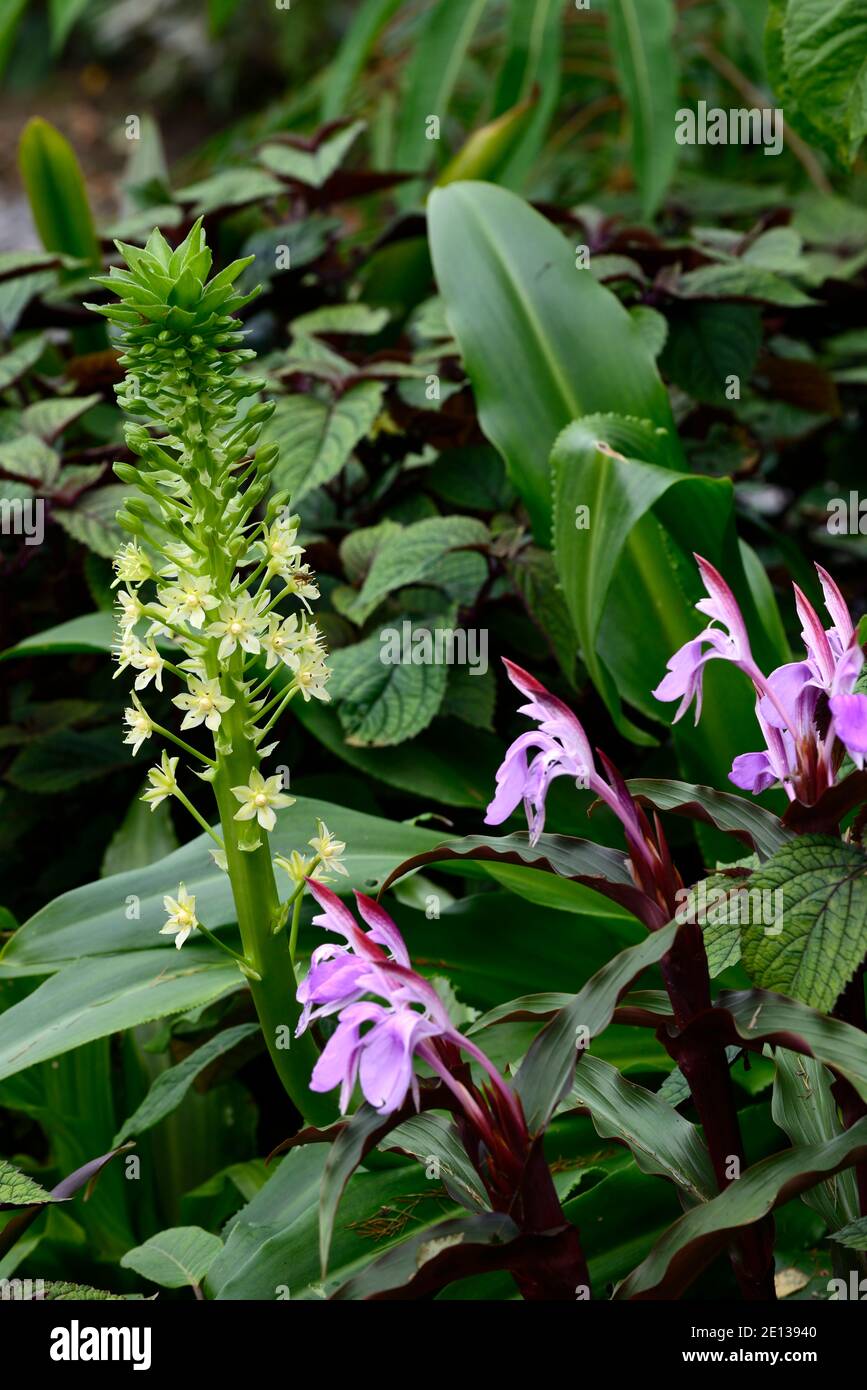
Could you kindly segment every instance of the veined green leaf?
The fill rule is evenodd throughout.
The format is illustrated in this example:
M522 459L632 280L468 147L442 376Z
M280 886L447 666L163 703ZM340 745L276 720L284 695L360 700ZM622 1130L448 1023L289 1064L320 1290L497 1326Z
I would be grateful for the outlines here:
M642 1172L667 1176L687 1193L691 1201L703 1201L714 1196L717 1189L708 1151L698 1129L658 1096L621 1076L618 1069L591 1055L586 1055L577 1069L572 1087L560 1109L584 1108L589 1112L598 1134L603 1138L616 1138L627 1144Z
M0 1157L0 1209L41 1205L59 1200L48 1192L38 1183L6 1160Z
M337 400L327 403L311 396L298 394L279 399L278 407L262 438L280 444L281 454L272 475L274 489L291 491L293 503L299 501L314 488L328 482L340 472L356 447L369 433L382 407L384 388L381 382L363 381L350 386Z
M122 1267L132 1269L152 1282L166 1288L196 1287L201 1284L215 1258L224 1249L220 1237L193 1226L173 1228L160 1232L126 1253L120 1261Z
M748 889L774 895L775 909L773 921L742 925L742 957L752 980L760 987L774 990L829 1012L867 953L867 857L859 848L829 836L803 835L786 844L748 880Z

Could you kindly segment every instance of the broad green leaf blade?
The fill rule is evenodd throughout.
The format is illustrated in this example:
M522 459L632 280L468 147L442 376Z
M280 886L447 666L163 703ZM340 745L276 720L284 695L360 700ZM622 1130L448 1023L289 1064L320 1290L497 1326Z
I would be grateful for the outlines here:
M105 851L101 866L101 876L105 877L143 867L161 860L178 848L178 840L169 816L155 814L148 803L141 801L142 787L131 803L123 820L114 834Z
M668 720L673 712L651 697L673 652L699 633L704 623L690 601L690 590L697 600L703 590L690 552L700 535L702 554L721 569L736 593L755 639L757 659L762 660L770 645L761 629L743 569L734 526L733 493L730 481L680 473L659 463L664 456L665 436L645 422L610 416L595 416L572 423L557 439L551 457L554 492L554 554L559 575L587 669L620 729L638 742L650 742L622 713L623 694L649 717ZM730 681L724 703L709 684L699 735L684 721L675 731L683 762L694 777L702 765L713 774L706 780L723 785L733 761L755 729L754 700L748 681Z
M775 1208L867 1157L867 1118L862 1119L843 1135L823 1143L798 1146L756 1163L713 1200L696 1207L674 1223L633 1273L616 1290L615 1299L678 1298L709 1263L724 1249L734 1232L763 1218Z
M319 1194L328 1149L323 1144L311 1144L292 1150L279 1164L260 1192L229 1226L223 1253L213 1263L206 1283L211 1296L221 1300L290 1298L299 1300L322 1299L406 1233L406 1222L401 1214L410 1205L413 1231L430 1229L445 1216L456 1215L459 1209L450 1204L439 1184L426 1181L415 1164L381 1172L357 1172L345 1191L341 1205L341 1219L333 1235L328 1279L322 1283L318 1250ZM393 1221L381 1222L383 1206L396 1213ZM370 1239L371 1222L379 1239Z
M662 811L702 820L739 839L763 858L770 857L794 837L777 816L745 797L687 783L660 779L629 779L627 784L634 797Z
M166 1288L177 1288L200 1285L216 1257L223 1250L223 1244L219 1237L196 1226L171 1228L155 1235L126 1253L120 1261L122 1267L132 1269L152 1282Z
M731 1043L745 1042L755 1048L767 1043L810 1055L850 1082L862 1099L867 1101L867 1035L851 1025L839 1021L801 1003L778 994L757 989L731 992L723 991L717 1000L718 1008L728 1013L732 1026Z
M478 1176L468 1158L453 1120L443 1115L430 1112L420 1114L404 1122L379 1143L379 1149L405 1152L416 1158L423 1166L426 1178L439 1174L450 1195L468 1209L477 1211L489 1208L489 1201Z
M160 1073L135 1111L124 1123L113 1141L116 1146L151 1129L180 1105L193 1083L205 1069L239 1044L257 1033L259 1028L257 1023L241 1024L223 1031L198 1048L181 1062Z
M225 965L216 950L209 957L199 950L181 961L179 953L139 951L124 955L81 960L60 971L0 1016L0 1079L101 1037L149 1021L205 1005L244 983L238 970L231 961Z
M84 273L101 269L101 257L83 177L77 158L67 140L47 122L34 117L24 130L19 147L19 161L23 180L40 237L46 250L65 253L83 262ZM80 276L82 270L63 272L67 278Z
M596 1057L587 1054L577 1069L572 1087L561 1109L579 1107L588 1110L600 1138L617 1138L628 1145L643 1173L661 1174L675 1182L694 1201L703 1201L713 1197L717 1189L707 1148L697 1128L655 1094L621 1076L617 1069Z
M112 650L116 625L113 614L106 612L97 612L73 619L46 630L31 634L14 647L0 653L0 661L19 656L62 654L82 652L101 652L108 653Z
M388 1128L389 1120L366 1102L345 1122L330 1147L322 1177L319 1210L319 1250L323 1279L327 1273L330 1247L338 1205L349 1180L361 1161L365 1148L377 1133Z
M620 87L630 113L632 129L632 161L640 191L643 217L650 219L658 209L674 171L678 147L675 138L678 80L677 51L674 44L675 10L673 0L611 0L608 13L611 49Z
M152 964L153 973L178 954L158 933L165 917L162 899L182 882L196 898L200 917L211 929L236 920L229 880L212 861L209 838L202 835L156 864L100 880L68 892L39 911L13 935L0 957L0 969L42 975L83 957L157 951ZM292 849L305 847L319 817L348 846L345 862L350 874L335 881L335 889L349 893L354 887L375 894L398 859L435 847L441 836L416 826L395 823L327 803L298 797L293 806L280 813L271 841L274 853L287 855Z
M571 1083L576 1063L583 1055L580 1049L600 1034L609 1024L619 1000L636 978L647 968L658 963L671 947L680 927L673 923L619 954L591 978L585 986L536 1038L521 1066L515 1082L531 1132L538 1133L543 1131Z
M38 1205L54 1202L58 1199L44 1189L34 1180L6 1160L0 1157L0 1209Z
M772 923L747 924L742 927L743 960L753 982L829 1012L867 954L867 857L860 849L829 836L803 835L787 843L749 879L749 890L772 895L777 906Z
M394 163L399 170L421 171L429 164L439 144L428 133L428 118L434 116L445 126L450 102L467 50L486 7L486 0L434 0L417 36L412 56L405 70L400 126L397 140Z
M682 461L668 398L641 333L620 302L585 270L576 269L575 253L558 230L515 195L488 184L469 182L434 191L428 203L429 231L436 276L473 385L482 429L506 460L511 477L529 509L538 542L547 546L550 537L551 507L548 452L569 421L592 412L613 411L647 420L670 432L670 464Z
M774 1051L775 1075L772 1103L773 1120L786 1134L793 1145L827 1142L839 1136L843 1131L831 1087L833 1079L827 1069L813 1058L790 1052L779 1046ZM803 1201L821 1215L832 1233L854 1219L858 1213L857 1191L853 1173L847 1169L825 1183L819 1184L803 1195Z

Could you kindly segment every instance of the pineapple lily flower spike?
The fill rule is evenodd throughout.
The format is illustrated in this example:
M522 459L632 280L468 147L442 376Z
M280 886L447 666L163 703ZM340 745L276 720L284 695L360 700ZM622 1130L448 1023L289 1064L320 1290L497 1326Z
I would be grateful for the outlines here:
M804 660L782 665L766 677L753 660L744 621L732 591L715 568L699 556L695 556L708 595L695 606L712 621L703 632L679 649L668 662L668 672L653 694L661 701L681 700L674 721L679 720L695 700L697 724L700 717L704 668L709 660L722 659L734 664L751 679L757 695L756 716L765 740L765 750L742 754L734 760L729 779L739 788L758 794L774 785L782 785L790 801L812 807L833 784L846 753L861 771L867 754L867 696L855 690L865 660L848 608L836 583L820 565L816 565L831 625L828 629L798 586L793 585L805 650Z
M333 1117L333 1107L307 1086L318 1053L309 1035L288 1047L299 1018L293 957L304 874L329 872L339 845L321 825L317 854L276 860L291 878L288 901L280 900L268 837L279 811L292 803L279 778L261 769L276 747L271 731L293 698L328 700L326 652L317 626L308 616L308 599L319 593L297 540L298 523L280 495L267 500L278 446L257 443L274 405L251 401L266 384L241 370L256 354L243 347L243 328L234 316L257 294L240 295L233 286L252 258L236 261L208 281L212 258L199 220L174 251L156 229L143 249L116 243L127 266L95 282L117 295L119 302L89 306L118 329L127 376L116 392L119 402L134 419L125 426L126 441L138 462L114 467L131 491L117 520L130 536L115 558L118 618L117 671L135 679L126 719L134 755L156 735L181 752L152 769L144 799L152 808L176 798L215 842L214 858L231 882L242 946L240 954L210 933L183 887L165 903L177 945L204 936L236 963L248 980L274 1066L297 1108L312 1121ZM167 676L181 686L171 702L183 715L179 731L158 724L140 699L151 681L160 691ZM215 794L219 831L177 784L180 754Z

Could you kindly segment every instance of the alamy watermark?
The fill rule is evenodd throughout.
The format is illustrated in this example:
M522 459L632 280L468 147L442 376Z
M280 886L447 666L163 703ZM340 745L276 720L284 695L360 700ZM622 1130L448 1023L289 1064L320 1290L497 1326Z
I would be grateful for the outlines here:
M696 109L682 108L677 111L675 137L678 145L722 145L763 146L765 156L779 156L784 146L785 129L783 111L778 108L743 108L727 109L709 106L706 101L700 100Z
M44 539L44 512L45 504L43 498L13 499L0 499L0 534L5 536L12 535L25 536L25 545L41 545Z
M400 630L394 627L382 629L380 635L380 661L386 665L427 665L468 666L472 675L485 675L488 669L488 630L483 628L427 628L419 626L407 619L402 622Z

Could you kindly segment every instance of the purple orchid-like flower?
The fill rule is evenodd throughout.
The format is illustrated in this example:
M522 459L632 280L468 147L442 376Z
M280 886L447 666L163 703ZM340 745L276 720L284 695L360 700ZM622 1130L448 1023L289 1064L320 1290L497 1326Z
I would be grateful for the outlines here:
M398 928L382 907L364 894L356 893L357 908L368 929L362 930L341 900L323 884L308 878L307 886L323 910L312 921L343 938L343 943L325 943L312 953L310 970L296 993L303 1008L298 1035L316 1020L338 1013L338 1022L314 1068L310 1084L313 1091L326 1092L340 1086L340 1110L345 1114L357 1082L367 1102L385 1116L401 1108L410 1094L418 1108L419 1082L412 1063L419 1056L454 1094L468 1118L491 1148L495 1146L491 1115L485 1106L485 1095L454 1076L461 1051L480 1063L497 1094L499 1111L506 1114L518 1133L527 1134L519 1101L484 1053L456 1029L434 987L412 969L409 954Z
M759 794L774 785L782 785L789 799L811 805L833 784L845 750L861 770L867 753L867 697L854 689L865 660L848 608L836 583L821 566L816 565L831 626L827 630L815 609L797 585L793 586L805 652L804 660L782 665L765 678L752 657L744 620L731 590L713 566L695 556L708 596L695 606L713 621L698 637L685 644L669 661L667 674L653 694L662 701L681 699L674 722L680 719L695 699L697 723L700 716L703 672L708 659L725 659L747 673L757 693L756 716L765 738L766 749L736 757L729 778L739 788Z
M680 884L659 825L652 829L641 806L635 801L620 773L603 753L597 750L604 776L598 771L584 727L570 709L529 673L507 659L503 659L509 679L527 701L518 711L538 721L538 729L520 735L510 746L497 773L497 791L487 809L485 824L501 825L523 801L532 845L537 844L544 828L546 795L553 779L564 774L575 779L577 785L590 790L614 812L624 828L633 880L648 900L646 916L649 925L655 928L671 919L673 898ZM535 756L528 760L528 750L537 749Z

